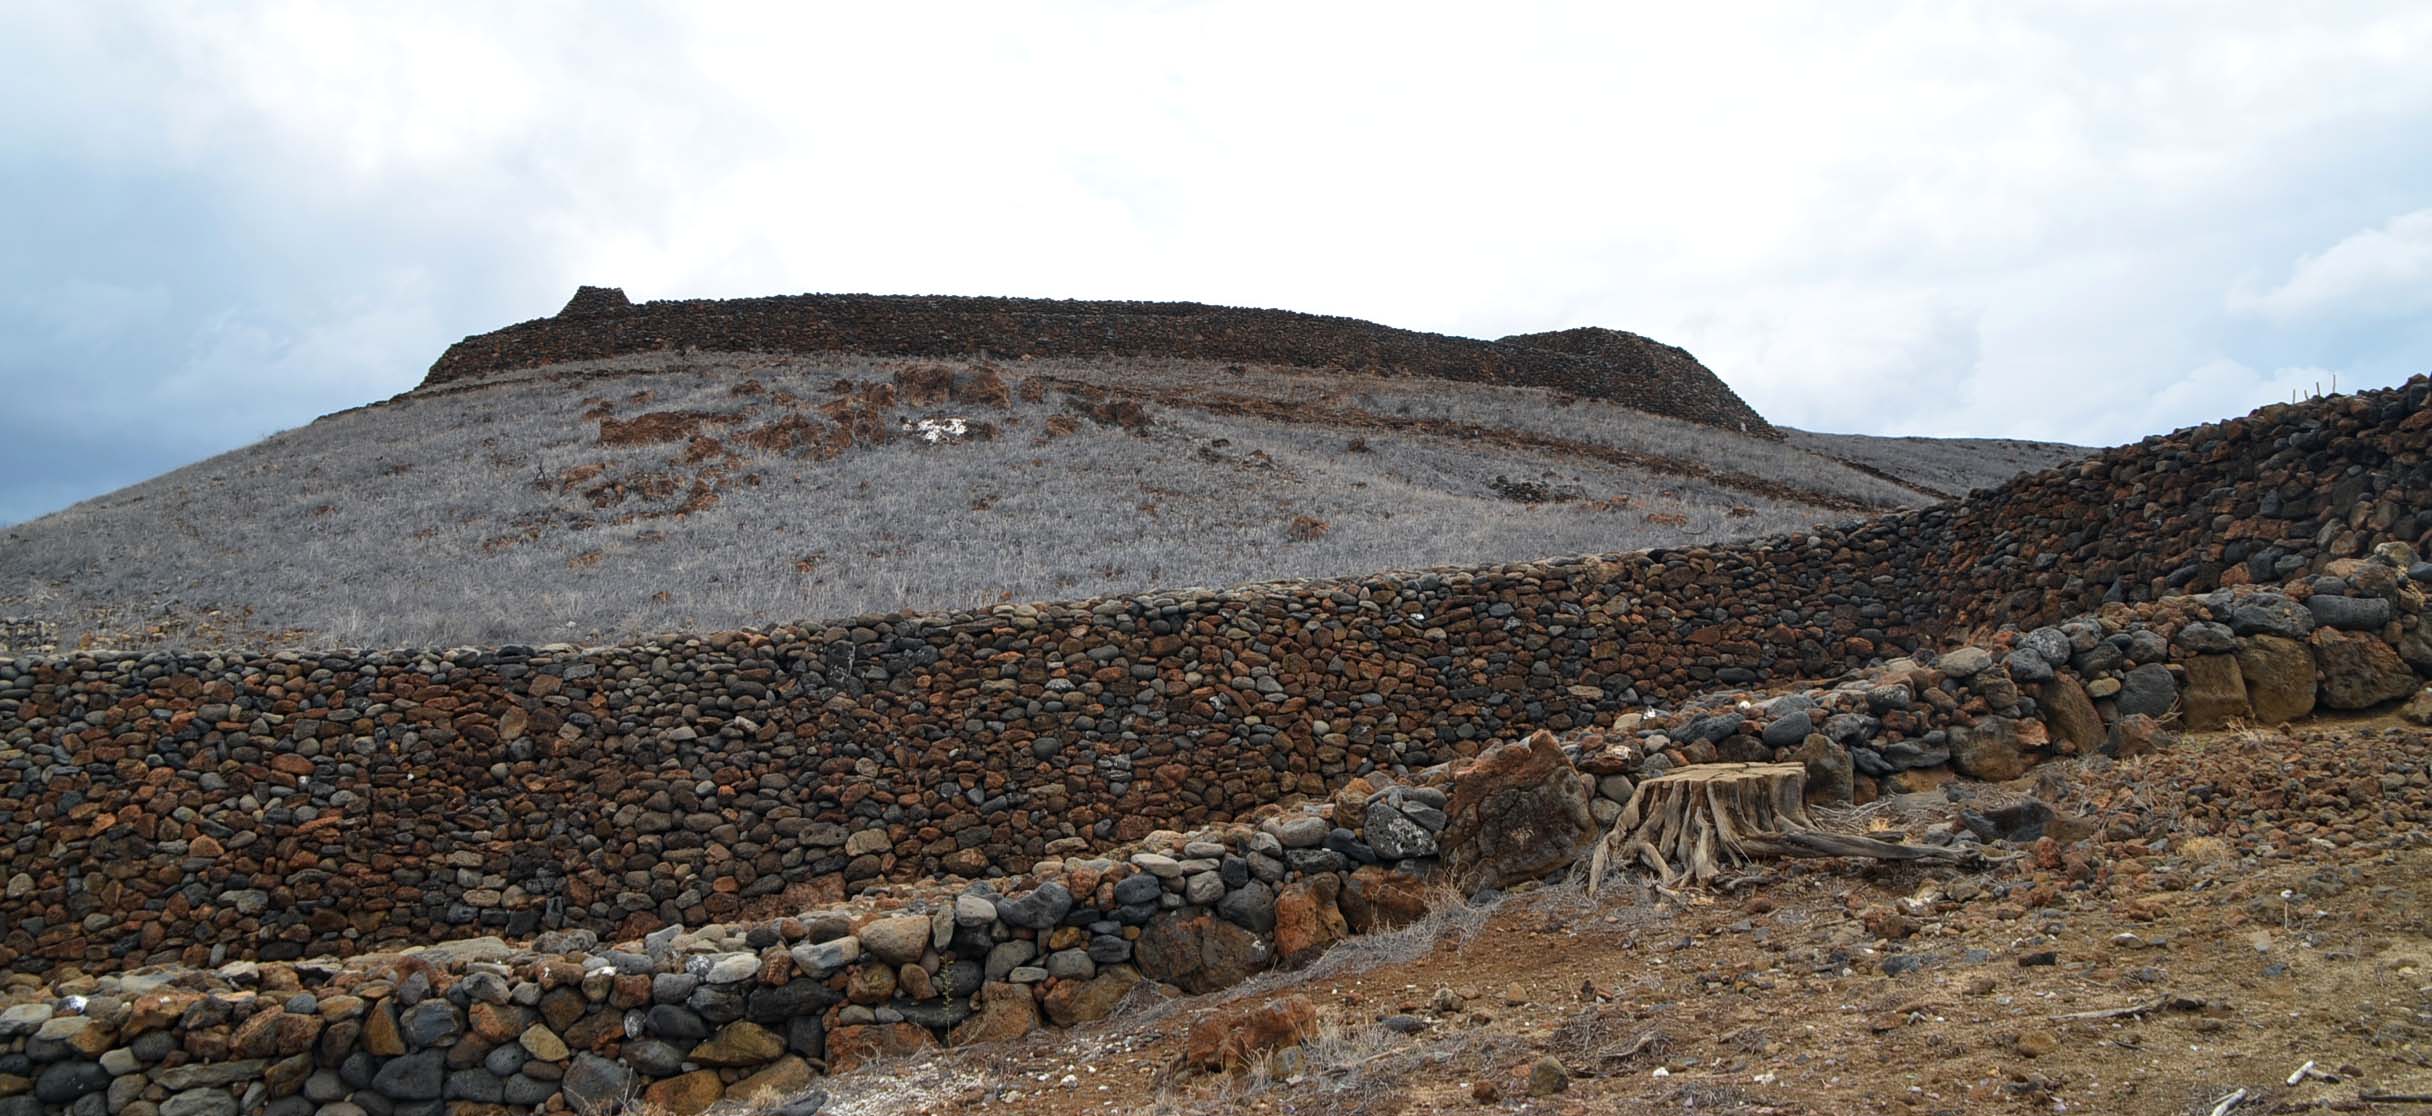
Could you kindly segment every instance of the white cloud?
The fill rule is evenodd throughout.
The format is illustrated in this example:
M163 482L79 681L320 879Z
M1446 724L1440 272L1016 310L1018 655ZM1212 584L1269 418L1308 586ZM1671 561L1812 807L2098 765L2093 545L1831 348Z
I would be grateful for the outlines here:
M2240 288L2230 295L2231 308L2285 322L2317 317L2367 317L2418 314L2432 309L2432 207L2393 217L2379 227L2356 232L2325 250L2299 259L2286 282L2259 293Z
M2292 402L2352 386L2339 384L2335 371L2315 366L2282 367L2265 373L2228 358L2210 360L2167 382L2149 397L2134 401L2129 413L2148 433L2161 433L2198 422L2241 415L2268 404Z
M170 293L160 284L129 285L85 279L67 279L47 289L25 292L17 300L30 315L48 324L57 340L72 344L85 345L105 342L114 334L142 328L169 309Z
M207 381L291 425L350 390L368 400L405 387L456 336L552 311L576 282L621 284L638 298L839 290L1196 299L1355 315L1416 328L1485 336L1598 323L1686 345L1779 421L1840 429L2116 440L2219 415L2281 374L2214 369L2333 367L2360 384L2416 371L2388 316L2423 311L2432 220L2406 192L2432 165L2432 6L2227 3L2188 7L1917 5L1856 18L1846 6L1285 5L597 6L538 1L382 8L263 4L0 6L0 99L0 187L15 213L93 209L92 234L0 260L0 305L142 333L180 360L114 369L117 379L160 387ZM56 393L79 349L0 356L0 391ZM154 304L53 298L64 275L111 290L161 292ZM176 420L155 407L118 418L132 428ZM2238 275L2286 280L2223 299ZM192 270L172 279L149 274L153 257ZM116 271L87 258L116 247Z

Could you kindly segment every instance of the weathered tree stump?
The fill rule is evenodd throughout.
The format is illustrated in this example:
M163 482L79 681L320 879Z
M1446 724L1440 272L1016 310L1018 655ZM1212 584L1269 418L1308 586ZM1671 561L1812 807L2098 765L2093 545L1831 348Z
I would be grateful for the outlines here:
M1618 820L1592 853L1588 889L1593 895L1611 866L1638 863L1659 875L1659 886L1670 887L1685 879L1705 883L1725 869L1762 857L1847 857L1965 863L1980 859L1971 850L1902 844L1822 830L1808 814L1804 801L1805 768L1799 763L1720 763L1688 766L1638 784Z

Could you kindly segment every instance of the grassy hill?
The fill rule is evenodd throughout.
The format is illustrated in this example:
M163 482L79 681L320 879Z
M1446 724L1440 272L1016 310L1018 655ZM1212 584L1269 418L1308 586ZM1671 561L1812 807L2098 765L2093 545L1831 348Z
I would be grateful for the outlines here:
M1200 361L1109 356L978 363L838 354L649 353L465 378L312 423L0 533L0 614L58 624L62 646L401 645L608 640L791 620L1613 551L1762 535L1929 501L2082 455L2079 448L2034 443L1872 438L1790 432L1786 440L1750 436L1549 390Z

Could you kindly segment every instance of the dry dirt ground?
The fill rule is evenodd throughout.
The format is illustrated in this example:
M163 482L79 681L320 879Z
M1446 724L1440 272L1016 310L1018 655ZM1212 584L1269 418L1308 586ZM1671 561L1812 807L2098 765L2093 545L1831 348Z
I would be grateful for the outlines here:
M1592 902L1573 886L1508 897L1489 915L1439 917L1392 940L1360 939L1302 974L1266 977L1231 994L1146 1005L1094 1027L854 1072L826 1082L831 1113L1690 1113L1797 1114L2432 1112L2432 732L2383 717L2186 737L2149 756L2048 765L2022 784L1884 802L1863 815L1875 827L1914 831L2000 797L2033 792L2061 808L2060 838L2017 845L2018 858L1982 872L1838 862L1760 864L1719 891L1670 897L1624 887ZM1248 1000L1308 996L1324 1024L1319 1038L1240 1074L1185 1072L1175 1064L1193 1020Z

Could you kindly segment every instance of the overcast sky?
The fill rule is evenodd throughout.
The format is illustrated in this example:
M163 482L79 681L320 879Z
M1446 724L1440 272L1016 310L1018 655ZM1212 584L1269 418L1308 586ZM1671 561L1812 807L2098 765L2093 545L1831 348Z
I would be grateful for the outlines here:
M409 389L453 339L554 312L578 282L623 286L635 299L842 291L1183 299L1333 313L1474 337L1598 324L1686 345L1771 419L1813 429L2115 442L2248 410L2299 388L2391 385L2432 362L2432 4L2123 4L1497 5L1175 3L907 5L354 4L108 4L0 4L0 199L10 213L0 263L0 524L35 516L331 412Z

